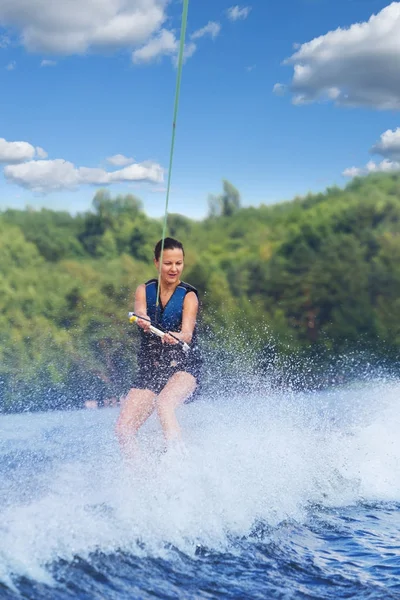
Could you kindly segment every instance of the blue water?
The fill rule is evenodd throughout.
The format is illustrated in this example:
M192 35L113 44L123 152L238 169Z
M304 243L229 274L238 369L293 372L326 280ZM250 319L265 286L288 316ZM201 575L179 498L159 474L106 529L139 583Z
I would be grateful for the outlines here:
M114 433L118 408L1 416L0 434L0 599L129 599L166 598L203 599L222 598L339 599L343 598L370 599L400 598L400 383L392 381L372 381L320 394L273 393L204 398L180 408L179 416L184 432L184 445L163 453L162 435L156 418L151 418L140 433L141 452L134 466L122 461Z

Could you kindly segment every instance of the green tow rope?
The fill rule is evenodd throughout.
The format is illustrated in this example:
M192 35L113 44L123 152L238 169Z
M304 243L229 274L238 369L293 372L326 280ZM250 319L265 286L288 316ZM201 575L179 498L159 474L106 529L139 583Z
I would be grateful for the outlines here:
M182 74L183 60L187 21L189 0L183 0L182 22L178 62L178 69L176 85L174 109L173 119L172 134L170 153L169 167L166 199L161 248L160 261L160 267L159 271L156 304L158 308L160 290L161 268L163 257L164 247L164 243L166 235L169 199L172 170L177 118L178 112L180 91Z

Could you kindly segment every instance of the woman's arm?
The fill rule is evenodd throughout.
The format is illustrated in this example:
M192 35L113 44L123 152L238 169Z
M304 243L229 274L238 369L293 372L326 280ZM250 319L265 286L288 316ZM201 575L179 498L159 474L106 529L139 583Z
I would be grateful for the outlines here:
M142 284L137 287L135 294L134 305L134 311L139 317L143 317L148 318L147 313L146 288L145 284ZM149 330L150 324L148 321L139 318L136 322L138 326L147 331Z

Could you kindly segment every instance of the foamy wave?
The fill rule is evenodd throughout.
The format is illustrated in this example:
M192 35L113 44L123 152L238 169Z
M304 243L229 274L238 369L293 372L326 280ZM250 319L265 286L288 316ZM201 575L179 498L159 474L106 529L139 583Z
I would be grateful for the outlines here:
M336 506L366 501L400 501L400 438L399 383L376 382L346 390L310 395L240 396L215 402L212 398L182 407L179 416L184 432L184 450L176 448L165 454L160 453L162 440L159 425L153 417L140 434L142 450L134 468L123 463L114 435L115 409L36 416L30 423L23 421L25 434L18 437L18 444L49 455L52 467L37 476L40 484L33 495L29 481L29 465L24 465L24 477L17 481L12 500L0 510L1 533L0 550L2 569L0 579L9 584L12 573L48 581L46 565L60 558L71 560L76 554L83 557L98 549L109 552L121 549L140 554L165 554L167 543L193 554L197 544L223 550L232 537L248 535L255 523L261 521L274 526L287 519L302 521L314 503ZM14 440L10 439L2 444L12 453ZM10 416L7 423L17 422L17 417Z

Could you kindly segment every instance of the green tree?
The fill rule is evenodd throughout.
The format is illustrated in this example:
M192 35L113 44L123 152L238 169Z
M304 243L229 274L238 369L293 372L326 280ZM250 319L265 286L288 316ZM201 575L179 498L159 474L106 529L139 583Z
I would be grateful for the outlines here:
M241 201L239 192L228 180L223 180L223 193L217 196L211 195L209 197L209 214L211 217L220 216L230 217L231 216L240 209Z

